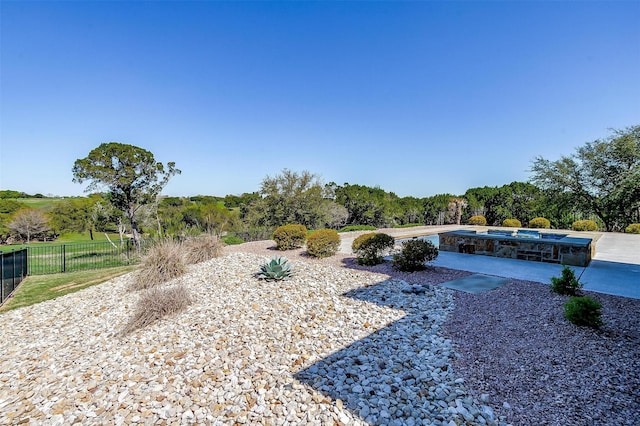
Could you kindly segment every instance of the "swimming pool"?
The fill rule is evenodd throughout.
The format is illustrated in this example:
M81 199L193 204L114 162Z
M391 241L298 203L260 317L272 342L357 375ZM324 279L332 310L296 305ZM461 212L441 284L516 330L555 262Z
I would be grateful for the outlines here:
M398 244L413 239L422 239L420 240L430 241L435 247L439 247L439 235L437 234L430 234L432 235L427 235L417 236L405 238L398 238L394 240Z

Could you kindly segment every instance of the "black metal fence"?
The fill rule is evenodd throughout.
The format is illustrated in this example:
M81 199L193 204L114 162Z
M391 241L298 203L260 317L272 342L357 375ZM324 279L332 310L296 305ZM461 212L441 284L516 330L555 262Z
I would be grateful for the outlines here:
M3 303L6 298L8 298L21 281L27 276L27 249L18 250L9 252L0 252L0 275L1 279L0 292L0 304Z
M28 275L41 275L122 266L138 262L139 253L132 241L126 240L121 243L100 242L67 244L52 246L36 246L28 248Z

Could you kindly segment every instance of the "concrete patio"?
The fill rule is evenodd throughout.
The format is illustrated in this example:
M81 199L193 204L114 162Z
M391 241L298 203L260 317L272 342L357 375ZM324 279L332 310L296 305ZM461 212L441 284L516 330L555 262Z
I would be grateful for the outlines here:
M597 239L595 256L588 267L572 267L585 290L633 298L640 299L640 235L617 233L577 233L578 235ZM440 251L438 258L432 263L437 266L502 277L533 281L549 284L551 277L561 275L562 265L520 260ZM447 226L430 226L400 229L395 228L377 230L398 238L439 233L459 229L477 229L477 227L467 226L445 225ZM351 244L354 238L343 238L340 251L344 253L351 253Z

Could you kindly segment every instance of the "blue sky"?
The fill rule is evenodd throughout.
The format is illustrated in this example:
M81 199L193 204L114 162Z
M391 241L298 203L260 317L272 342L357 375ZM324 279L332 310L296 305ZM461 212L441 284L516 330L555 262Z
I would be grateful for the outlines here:
M531 161L536 155L551 159L572 153L577 145L610 135L610 131L640 123L640 2L481 2L125 2L1 1L0 6L0 188L55 195L82 195L86 185L72 183L72 164L101 143L115 141L144 147L162 162L175 161L182 174L173 178L163 193L170 195L222 195L258 191L261 180L285 169L318 173L323 181L377 186L402 196L427 196L445 192L460 194L470 187L526 181Z

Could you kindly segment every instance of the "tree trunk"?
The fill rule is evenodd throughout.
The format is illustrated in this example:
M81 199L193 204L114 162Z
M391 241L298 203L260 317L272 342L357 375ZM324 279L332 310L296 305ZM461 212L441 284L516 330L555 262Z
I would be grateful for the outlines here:
M139 228L137 222L135 218L135 210L134 206L130 205L127 211L127 214L131 227L133 239L136 249L140 249L140 235Z

